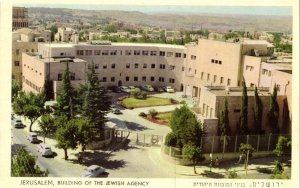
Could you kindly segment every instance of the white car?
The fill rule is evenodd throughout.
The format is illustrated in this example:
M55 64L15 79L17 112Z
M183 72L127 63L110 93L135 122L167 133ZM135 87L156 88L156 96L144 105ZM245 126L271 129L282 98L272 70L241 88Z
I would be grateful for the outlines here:
M147 91L151 91L150 92L154 91L154 88L150 85L146 85L142 86L142 90L143 89Z
M131 89L129 87L125 86L121 86L119 87L122 92L129 93L131 92Z
M88 167L87 167L83 173L82 172L81 177L96 177L100 176L100 175L105 173L105 169L97 165L92 165Z
M35 143L39 142L38 137L37 139L37 134L33 132L29 133L29 135L27 137L27 141L28 139L31 143Z
M174 93L175 91L173 87L171 86L167 86L163 87L166 92L170 93Z
M39 151L42 155L43 156L53 156L53 153L50 146L44 143L42 143L38 145L38 153Z

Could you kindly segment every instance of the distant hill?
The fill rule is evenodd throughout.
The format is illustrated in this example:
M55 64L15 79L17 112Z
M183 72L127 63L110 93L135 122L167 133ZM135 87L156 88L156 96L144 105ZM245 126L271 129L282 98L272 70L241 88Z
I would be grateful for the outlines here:
M34 8L29 8L29 17L33 19L46 19L51 18L75 20L81 20L93 23L105 19L109 19L121 21L128 23L144 25L155 26L172 29L200 29L201 27L206 29L222 31L235 30L258 31L269 31L292 32L292 16L271 16L259 15L255 16L251 15L232 15L200 14L190 13L192 14L180 13L144 13L136 11L117 11L109 10L105 11L99 10L84 10L60 8L42 8L36 7Z

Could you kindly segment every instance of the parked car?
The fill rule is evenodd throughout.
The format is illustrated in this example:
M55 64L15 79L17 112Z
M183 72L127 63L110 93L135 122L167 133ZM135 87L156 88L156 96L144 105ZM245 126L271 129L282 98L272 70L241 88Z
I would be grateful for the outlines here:
M173 87L171 86L165 86L163 87L164 91L165 91L169 93L174 93L175 91Z
M53 153L50 146L44 143L42 143L38 145L38 152L40 152L42 156L47 156L45 157L52 156L53 156Z
M143 88L141 89L152 92L153 90L154 92L154 88L150 85L145 85L141 87Z
M105 173L105 169L97 165L92 165L88 167L87 167L81 175L81 177L97 177Z
M112 108L111 111L112 113L117 114L122 114L122 113L119 109L115 108Z
M132 86L128 86L129 89L135 89L137 87Z
M154 86L156 87L153 87L156 92L163 92L164 91L162 87L158 86Z
M36 143L39 142L38 138L37 137L37 133L32 132L28 134L27 139L28 140L32 143Z
M121 86L119 87L122 92L129 93L131 92L131 89L129 87L125 86Z
M24 126L20 118L15 118L13 122L15 128L24 128Z

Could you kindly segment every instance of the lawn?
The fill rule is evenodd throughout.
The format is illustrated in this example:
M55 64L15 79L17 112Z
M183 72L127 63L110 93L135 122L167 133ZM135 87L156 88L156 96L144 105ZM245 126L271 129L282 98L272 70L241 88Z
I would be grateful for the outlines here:
M121 103L124 107L129 108L147 107L152 106L156 106L169 105L174 104L174 100L172 104L172 102L171 99L155 97L147 97L147 99L137 99L130 97L122 100Z

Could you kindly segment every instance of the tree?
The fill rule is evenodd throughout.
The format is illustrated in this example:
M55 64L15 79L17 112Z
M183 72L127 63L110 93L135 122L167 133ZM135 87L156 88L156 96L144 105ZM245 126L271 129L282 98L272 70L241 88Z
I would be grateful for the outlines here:
M45 137L51 134L54 134L56 130L57 127L55 126L54 122L54 118L52 118L50 114L45 114L43 115L42 115L40 120L38 122L39 127L41 132L41 134L43 137L44 143L46 143L45 141Z
M44 84L43 92L45 96L45 100L47 101L52 99L54 98L53 93L54 95L53 91L53 87L52 83L53 85L52 81L50 81L47 77Z
M58 30L56 25L54 25L50 27L51 35L51 41L54 41L55 35L56 34Z
M54 107L55 111L55 115L61 116L66 115L67 118L70 119L75 116L74 115L75 106L76 104L75 91L71 84L69 68L68 64L66 64L66 68L63 74L63 76L61 88L59 93L58 94L57 98L57 102Z
M269 125L272 131L272 133L277 134L279 133L278 121L279 115L279 107L277 101L277 88L276 83L273 88L273 92L271 96L270 94L270 104L268 114Z
M92 123L86 118L82 117L83 118L79 118L73 119L72 118L71 123L75 125L76 129L75 137L77 142L82 146L82 152L84 152L88 143L94 139L95 131L96 130L92 127Z
M224 144L227 144L229 140L229 136L231 135L231 129L229 125L228 107L228 102L227 97L225 97L223 110L220 113L218 121L219 124L218 129L218 135L221 136L220 143L221 144L225 143L223 142L225 141L226 143Z
M247 89L246 84L244 79L243 77L242 85L243 89L242 93L241 106L240 118L239 127L239 133L240 135L244 135L248 134L248 102Z
M196 116L188 109L187 105L183 105L179 110L177 107L174 111L171 116L170 122L170 126L172 130L172 132L176 135L177 141L176 147L182 148L184 144L188 144L189 143L193 144L197 146L201 145L201 139L204 134L201 123L197 120Z
M110 97L107 94L107 90L99 85L99 80L98 82L97 76L95 72L94 63L92 63L91 69L87 74L87 82L84 87L86 88L86 90L83 94L84 101L83 105L82 114L90 120L94 125L96 127L100 130L104 127L103 126L107 120L106 115L109 112L111 103Z
M17 99L17 97L19 93L22 89L21 85L14 79L12 79L12 83L11 94L11 101L13 102L16 97Z
M278 142L277 142L275 150L272 152L275 154L279 157L281 157L281 161L283 161L283 156L290 153L291 151L291 139L288 138L283 136L281 136L278 138Z
M48 175L48 171L42 171L36 163L36 159L31 155L23 148L20 148L17 154L17 156L12 158L11 163L11 175L14 177L47 177Z
M133 88L135 89L131 89L130 95L135 98L139 98L137 97L141 94L141 90L138 88Z
M192 144L186 144L185 146L184 144L183 150L183 154L185 158L192 161L193 163L194 171L195 175L197 173L196 170L196 165L200 162L205 160L204 156L202 154L201 148L198 146L196 146Z
M30 120L30 124L29 131L32 132L32 126L35 121L44 113L44 105L45 99L43 94L35 94L31 92L28 93L22 92L20 94L15 100L13 104L13 109L16 114L25 116L26 117Z
M255 130L255 134L261 134L262 132L262 118L263 108L262 103L258 95L257 87L255 87L254 96L254 108L253 106L254 116Z
M56 133L55 134L55 138L57 142L56 147L60 148L64 150L65 158L65 160L68 160L68 156L67 149L74 149L77 147L76 136L75 138L76 132L76 127L73 123L73 121L69 121L67 117L65 116L60 116L59 118L55 120L55 123L57 127Z
M169 146L176 147L177 140L176 136L173 132L169 132L166 136L165 141L165 145Z
M241 155L245 157L245 169L247 169L248 163L248 159L252 157L252 155L255 150L252 145L248 144L241 143L240 146L239 151Z

